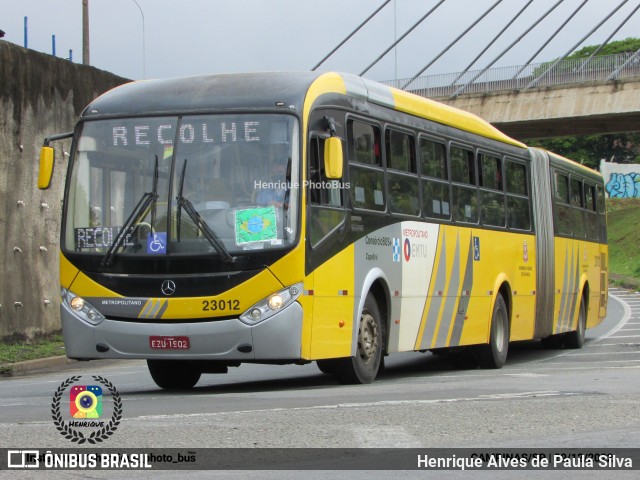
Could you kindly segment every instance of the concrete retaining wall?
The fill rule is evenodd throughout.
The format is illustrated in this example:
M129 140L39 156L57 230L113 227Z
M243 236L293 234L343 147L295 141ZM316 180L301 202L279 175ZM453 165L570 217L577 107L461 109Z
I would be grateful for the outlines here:
M39 148L46 136L73 130L75 122L85 106L98 95L128 80L94 68L76 64L9 43L0 41L0 325L0 339L11 337L31 337L59 330L59 230L66 158L63 153L70 150L70 141L56 142L56 165L52 187L46 191L37 190Z

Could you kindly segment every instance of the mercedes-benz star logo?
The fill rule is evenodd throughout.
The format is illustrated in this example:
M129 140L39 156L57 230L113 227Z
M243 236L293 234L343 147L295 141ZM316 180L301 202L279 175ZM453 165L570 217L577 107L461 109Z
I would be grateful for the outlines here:
M166 280L161 284L161 289L162 293L166 296L170 296L171 295L175 292L176 288L176 287L175 283L171 280Z

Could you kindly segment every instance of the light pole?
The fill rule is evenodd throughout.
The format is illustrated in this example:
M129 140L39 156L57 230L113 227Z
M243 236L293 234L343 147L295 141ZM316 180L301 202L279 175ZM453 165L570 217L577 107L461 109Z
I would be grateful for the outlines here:
M139 4L138 4L137 0L131 0L135 3L139 10L142 18L142 37L143 35L142 42L143 64L143 79L146 79L146 59L145 36L145 21L143 11Z
M83 26L83 65L90 65L90 48L89 25L89 5L88 0L82 0L83 12L82 24Z

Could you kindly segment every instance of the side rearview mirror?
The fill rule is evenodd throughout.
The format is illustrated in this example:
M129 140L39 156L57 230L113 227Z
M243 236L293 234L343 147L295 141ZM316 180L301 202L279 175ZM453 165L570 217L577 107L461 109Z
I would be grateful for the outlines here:
M328 179L338 179L342 178L343 172L343 154L342 143L339 137L332 136L325 140L324 149L324 160L325 174Z
M49 189L53 173L55 153L53 147L43 146L40 153L39 173L38 180L38 188L44 190Z

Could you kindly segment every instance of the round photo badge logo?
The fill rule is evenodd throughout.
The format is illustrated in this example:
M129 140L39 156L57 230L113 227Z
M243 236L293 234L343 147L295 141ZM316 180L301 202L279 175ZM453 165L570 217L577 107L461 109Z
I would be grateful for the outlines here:
M114 385L104 377L93 375L91 384L80 382L81 376L73 376L63 381L57 389L53 397L51 412L53 420L57 430L70 441L80 444L87 442L94 444L108 439L118 427L122 416L122 401L118 392ZM105 390L109 392L111 401L105 402L104 395ZM107 421L104 414L111 409L111 418Z

